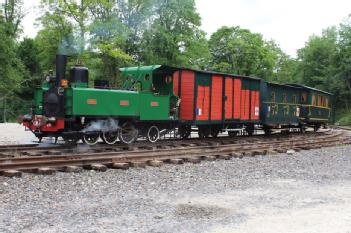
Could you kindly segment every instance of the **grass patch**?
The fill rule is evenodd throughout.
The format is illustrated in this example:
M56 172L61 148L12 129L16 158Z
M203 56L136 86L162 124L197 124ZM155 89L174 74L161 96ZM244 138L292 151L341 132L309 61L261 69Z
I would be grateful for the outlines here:
M339 114L337 114L337 119L336 123L343 126L350 126L351 124L351 111L347 112L343 112Z

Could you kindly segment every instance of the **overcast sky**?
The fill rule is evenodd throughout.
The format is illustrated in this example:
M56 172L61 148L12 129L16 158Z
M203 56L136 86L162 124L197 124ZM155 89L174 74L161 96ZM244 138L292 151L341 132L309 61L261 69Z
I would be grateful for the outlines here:
M202 19L202 29L210 35L220 27L224 25L229 26L238 26L249 29L253 32L262 33L265 39L274 39L281 47L285 52L293 56L296 56L296 50L303 47L311 34L320 34L323 29L333 25L338 25L345 17L351 13L351 0L253 0L196 0L197 9ZM23 22L25 36L34 37L38 29L34 26L35 18L39 15L37 7L39 0L24 0L26 9L28 13Z

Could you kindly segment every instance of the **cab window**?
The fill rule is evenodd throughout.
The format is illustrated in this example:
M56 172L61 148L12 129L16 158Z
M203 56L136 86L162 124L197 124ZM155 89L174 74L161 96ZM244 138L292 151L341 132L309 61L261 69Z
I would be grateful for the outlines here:
M146 81L150 80L150 75L149 74L145 74L144 79Z

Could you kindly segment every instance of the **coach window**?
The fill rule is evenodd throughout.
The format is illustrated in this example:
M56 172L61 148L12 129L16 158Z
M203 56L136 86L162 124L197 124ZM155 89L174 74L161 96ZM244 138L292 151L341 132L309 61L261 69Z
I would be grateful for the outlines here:
M317 106L323 106L323 97L319 95L318 96L318 101Z
M317 106L317 100L316 95L312 95L312 104L313 106Z
M297 103L297 100L296 95L293 95L292 98L292 103L295 104Z
M301 98L301 103L304 104L306 103L307 99L307 93L302 93Z
M321 99L321 103L319 105L323 107L325 107L325 98L326 97L322 96L319 98Z
M286 93L283 93L282 98L282 103L287 103L287 97Z
M325 107L329 107L329 98L327 96L325 99Z
M275 92L271 92L271 102L276 102L275 97Z

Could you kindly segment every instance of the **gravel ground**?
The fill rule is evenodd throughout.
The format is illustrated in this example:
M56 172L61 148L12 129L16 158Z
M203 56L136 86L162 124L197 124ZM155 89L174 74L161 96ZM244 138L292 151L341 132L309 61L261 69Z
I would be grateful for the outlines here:
M34 142L38 142L38 141L33 134L29 131L25 131L25 127L23 125L16 123L0 123L0 145L17 144L24 144L28 143L29 144Z
M148 167L144 169L140 168L125 170L109 170L104 173L89 171L72 174L58 173L51 176L45 176L26 174L21 179L0 177L0 233L15 232L150 232L155 233L174 232L185 233L194 232L217 233L242 232L304 232L308 233L319 232L351 232L351 145L300 152L290 155L283 154L262 156L224 161L204 162L200 164L166 165L159 168Z

